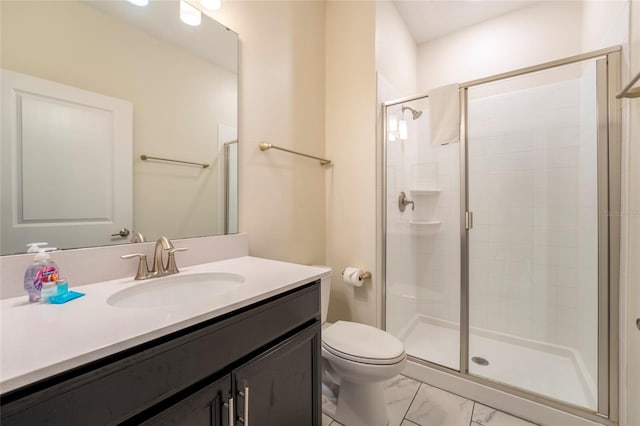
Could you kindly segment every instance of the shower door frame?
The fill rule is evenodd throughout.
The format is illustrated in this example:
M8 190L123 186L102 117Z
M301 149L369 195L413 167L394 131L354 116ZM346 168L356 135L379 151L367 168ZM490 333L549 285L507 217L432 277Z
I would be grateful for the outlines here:
M615 96L620 86L621 58L621 46L616 46L487 77L460 84L460 242L461 246L460 319L460 364L457 370L409 355L410 360L416 363L556 409L590 420L607 425L613 425L618 422L619 402L619 313L620 217L614 213L621 209L621 102ZM595 412L584 407L577 406L514 386L508 385L469 373L469 245L468 148L467 119L468 89L475 86L577 63L596 59L597 157L598 234L598 351L597 408ZM386 109L407 102L428 98L428 94L421 94L382 103L381 216L381 327L386 330L386 313L387 205L387 188L386 184L387 148Z

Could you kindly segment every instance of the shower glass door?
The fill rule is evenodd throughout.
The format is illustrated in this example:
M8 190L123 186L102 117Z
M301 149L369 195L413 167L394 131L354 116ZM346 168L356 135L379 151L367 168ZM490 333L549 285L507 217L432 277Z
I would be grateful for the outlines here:
M473 214L473 226L468 232L469 262L469 373L575 405L595 410L597 406L598 348L598 126L596 99L597 63L591 60L468 88L467 125L467 174L469 209Z
M385 233L386 330L402 340L408 355L459 371L460 357L460 239L459 222L460 201L459 144L435 145L430 143L429 102L427 97L419 97L389 105L385 109Z

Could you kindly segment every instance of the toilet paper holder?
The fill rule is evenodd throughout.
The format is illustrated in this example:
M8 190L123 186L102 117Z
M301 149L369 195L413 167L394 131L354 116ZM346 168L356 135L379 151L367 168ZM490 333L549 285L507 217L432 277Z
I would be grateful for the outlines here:
M359 275L358 277L360 281L370 279L372 278L372 276L371 272L365 271L360 271ZM346 270L346 269L343 269L341 273L341 274L343 277Z

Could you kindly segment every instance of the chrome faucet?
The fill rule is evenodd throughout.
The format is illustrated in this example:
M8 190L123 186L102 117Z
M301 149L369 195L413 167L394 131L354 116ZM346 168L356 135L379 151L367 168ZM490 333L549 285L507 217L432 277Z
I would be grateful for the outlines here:
M138 253L120 256L123 259L130 259L135 257L139 257L139 263L136 275L134 279L137 280L141 280L175 274L179 272L175 259L175 253L179 251L187 251L189 248L175 248L170 240L166 237L162 235L156 242L154 249L153 269L149 270L147 261L146 254ZM163 253L166 249L168 252L168 256L166 264L163 261Z
M154 276L161 276L167 274L167 269L163 263L163 251L173 249L174 247L171 241L167 237L163 236L156 241L154 251L153 268L151 272Z
M146 242L146 240L143 234L137 231L135 231L131 240L132 243L142 243Z

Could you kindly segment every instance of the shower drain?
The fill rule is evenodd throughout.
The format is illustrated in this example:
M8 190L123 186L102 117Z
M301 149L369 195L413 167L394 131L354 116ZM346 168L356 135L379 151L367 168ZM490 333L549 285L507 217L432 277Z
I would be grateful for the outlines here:
M471 361L481 366L485 366L489 365L489 361L484 358L475 356L471 358Z

